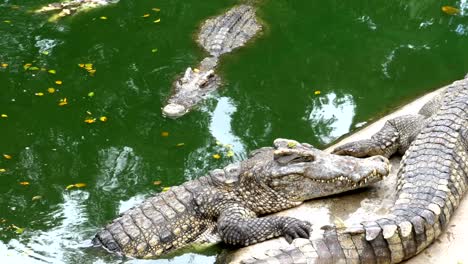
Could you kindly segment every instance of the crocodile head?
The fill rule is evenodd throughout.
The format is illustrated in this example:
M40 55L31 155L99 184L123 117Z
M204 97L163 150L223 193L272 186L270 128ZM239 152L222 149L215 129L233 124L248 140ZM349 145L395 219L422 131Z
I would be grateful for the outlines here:
M205 59L201 62L200 69L192 69L191 67L187 68L183 76L174 82L174 93L170 98L167 105L162 110L165 116L173 118L177 118L185 114L203 99L209 95L210 93L218 88L220 83L220 78L213 72L217 62L217 58L213 57L210 57Z
M341 156L328 153L317 149L306 143L300 143L294 140L280 139L275 139L274 144L275 148L267 161L263 162L254 162L251 168L253 177L256 177L256 181L265 184L277 193L291 201L303 201L311 199L335 194L367 186L381 180L388 175L390 168L389 161L385 158L381 156L376 156L364 159L357 158L349 156Z

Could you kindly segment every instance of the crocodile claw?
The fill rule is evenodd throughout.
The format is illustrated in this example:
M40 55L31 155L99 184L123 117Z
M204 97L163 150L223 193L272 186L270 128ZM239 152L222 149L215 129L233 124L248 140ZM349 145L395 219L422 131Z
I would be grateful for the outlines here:
M283 234L287 242L291 244L294 239L299 238L303 238L308 239L312 230L311 224L309 222L303 221L297 219L293 219L287 223L284 227L283 230Z

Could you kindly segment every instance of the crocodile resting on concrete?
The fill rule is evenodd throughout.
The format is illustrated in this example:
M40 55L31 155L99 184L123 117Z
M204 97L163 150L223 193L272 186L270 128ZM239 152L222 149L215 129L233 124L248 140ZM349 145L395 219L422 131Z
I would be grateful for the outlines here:
M323 233L316 238L295 240L293 244L265 257L244 259L242 263L398 263L415 256L435 241L448 224L451 217L464 195L468 186L468 74L464 80L460 80L445 88L440 94L424 105L417 115L401 116L387 121L383 128L370 139L353 142L341 146L332 151L336 154L360 157L378 155L389 156L397 152L404 153L398 173L396 200L389 213L372 221L367 221L355 226L339 228L334 226L322 226Z
M380 180L390 172L387 158L379 156L362 159L353 157L330 154L314 148L308 144L284 139L275 139L274 148L268 147L253 151L249 159L229 165L223 169L214 170L207 175L178 186L148 199L141 204L125 212L96 234L93 244L125 256L141 258L154 258L190 245L208 243L223 242L233 245L250 245L273 237L284 236L289 242L298 237L308 238L310 233L310 224L291 217L263 216L297 206L306 200L338 193L369 185Z
M118 0L68 0L70 1L58 2L49 4L38 9L33 12L38 13L42 13L56 11L61 11L57 14L52 16L48 21L54 21L59 18L71 15L86 10L103 6L118 2Z
M211 55L202 60L199 67L194 69L189 67L181 78L175 81L173 94L168 100L168 104L163 109L163 115L173 118L176 118L184 115L204 98L219 87L220 83L220 79L214 72L220 56L225 53L229 53L234 49L242 46L262 29L255 16L255 9L251 6L245 5L241 5L233 8L219 16L208 20L203 24L199 33L197 42Z

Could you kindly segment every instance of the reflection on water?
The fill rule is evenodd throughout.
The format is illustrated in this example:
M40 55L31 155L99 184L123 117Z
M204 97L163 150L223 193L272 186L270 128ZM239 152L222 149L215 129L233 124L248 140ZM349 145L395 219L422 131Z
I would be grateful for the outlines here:
M46 231L36 230L38 231L25 231L23 239L27 238L27 242L23 242L13 239L5 246L0 246L0 254L6 256L6 263L63 263L72 258L77 258L76 254L80 254L78 248L82 245L82 241L88 238L84 233L75 232L86 226L88 217L85 205L89 197L89 192L79 190L72 192L63 194L63 198L64 202L57 207L50 215L47 224L53 226L50 230Z
M207 141L207 145L198 148L191 152L186 159L184 173L185 179L190 180L196 178L205 174L209 171L218 168L222 168L232 162L246 158L246 152L244 144L238 136L234 134L231 126L232 116L236 111L236 106L229 97L220 97L217 101L216 106L212 112L207 109L203 111L210 115L209 129L212 139ZM219 159L212 158L214 154L219 155ZM213 161L217 161L215 166L213 166Z
M122 263L105 252L78 248L94 235L96 231L123 211L167 186L177 185L244 158L248 150L270 145L276 137L288 137L322 146L382 112L384 108L463 76L467 70L467 0L452 4L461 10L461 15L450 16L440 11L440 0L403 0L383 3L378 1L258 1L259 14L266 25L264 34L246 47L225 57L218 70L226 82L219 98L207 100L207 111L196 111L177 121L162 118L160 108L170 94L173 81L188 66L194 66L204 55L192 37L202 21L239 2L235 0L124 1L52 23L47 22L48 16L34 15L27 11L57 0L14 1L0 0L0 114L7 114L9 118L0 118L0 168L6 170L0 173L0 263ZM131 263L212 263L215 257L190 253L164 260L143 261L127 260ZM96 118L106 115L109 121L90 124L82 122L89 112ZM77 66L81 63L92 63L97 72L93 77ZM85 188L66 190L66 185L86 182ZM27 62L45 70L24 70ZM60 107L58 101L68 97L68 105ZM11 225L25 229L19 235ZM2 153L13 155L11 160L3 159ZM49 94L48 87L54 87L56 92ZM323 91L319 96L313 93L314 89ZM170 133L167 137L160 136L163 131ZM214 250L203 254L217 254Z
M396 56L398 56L400 52L401 53L405 52L405 51L409 53L416 53L422 51L426 51L427 53L431 49L429 45L423 44L425 45L416 46L411 44L408 44L404 45L400 45L394 49L385 57L385 61L382 64L382 72L385 76L386 78L391 79L395 74L400 66L396 66L396 65L400 65L399 63L395 63ZM395 66L391 66L393 62Z
M377 26L373 20L368 16L362 16L357 19L357 20L367 25L368 28L372 30L376 30L377 28Z
M212 115L211 121L209 127L211 133L214 138L224 144L232 145L234 152L241 156L245 154L244 146L238 136L234 135L231 128L232 114L236 112L236 107L230 99L226 97L221 97L218 101L217 105Z
M352 96L347 94L338 97L335 93L331 92L317 99L311 104L311 109L308 110L308 120L314 133L321 136L321 139L324 144L328 144L337 138L349 132L355 112L355 104Z

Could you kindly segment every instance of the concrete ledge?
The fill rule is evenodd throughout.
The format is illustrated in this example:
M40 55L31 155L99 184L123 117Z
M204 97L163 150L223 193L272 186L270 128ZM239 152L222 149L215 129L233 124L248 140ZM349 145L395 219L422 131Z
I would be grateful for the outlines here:
M347 225L378 217L386 213L393 203L396 180L396 172L399 166L400 157L391 158L392 168L390 176L383 181L372 187L327 198L310 201L300 206L276 214L290 216L309 221L316 227L313 232L312 237L321 235L316 229L324 224ZM468 263L468 253L464 251L468 242L468 202L466 196L454 214L447 229L433 244L417 256L406 262L412 264L445 263ZM219 262L240 263L241 260L254 256L270 255L272 251L290 246L282 237L232 251L225 250L218 258ZM443 89L442 88L418 99L404 106L391 114L384 117L352 135L340 141L337 145L369 137L381 129L386 120L402 115L417 113L424 104ZM327 152L335 147L331 146Z

